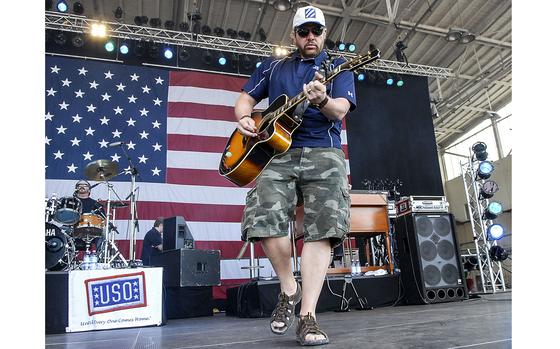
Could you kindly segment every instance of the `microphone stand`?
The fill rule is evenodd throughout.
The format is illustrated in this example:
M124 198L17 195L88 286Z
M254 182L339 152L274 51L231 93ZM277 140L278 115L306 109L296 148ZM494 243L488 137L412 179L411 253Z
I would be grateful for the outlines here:
M140 175L137 169L133 164L132 160L128 154L125 148L123 147L124 143L123 142L120 146L128 161L130 170L131 178L131 191L129 196L130 200L130 217L128 227L128 235L130 239L129 252L129 261L131 266L135 265L136 255L136 229L137 225L136 202L136 177Z

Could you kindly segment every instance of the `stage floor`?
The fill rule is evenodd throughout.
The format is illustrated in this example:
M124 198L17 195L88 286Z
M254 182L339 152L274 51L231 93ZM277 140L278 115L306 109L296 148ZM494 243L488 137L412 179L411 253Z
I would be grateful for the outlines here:
M331 343L323 348L512 348L512 310L511 293L493 294L460 302L426 305L384 307L366 311L352 311L344 313L328 312L318 314L318 321L330 337ZM219 314L212 317L205 317L171 320L164 326L50 335L46 336L45 342L48 349L63 348L113 349L128 348L162 349L181 348L300 348L295 339L295 324L284 337L272 334L268 327L268 318L237 318Z

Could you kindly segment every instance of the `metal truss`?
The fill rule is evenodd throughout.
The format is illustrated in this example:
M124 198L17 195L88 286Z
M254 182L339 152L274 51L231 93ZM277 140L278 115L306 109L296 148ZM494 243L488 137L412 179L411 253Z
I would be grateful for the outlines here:
M502 270L501 262L497 261L493 261L490 257L490 247L497 245L497 241L491 241L487 239L486 231L489 226L493 224L492 220L483 219L483 214L489 203L489 199L483 199L480 195L481 188L485 180L477 180L477 173L479 162L471 154L470 161L461 164L461 169L469 214L476 251L483 290L483 293L495 293L501 291L506 291L505 283Z
M128 40L142 40L181 46L191 47L265 57L272 55L274 48L280 46L267 43L249 41L170 30L132 25L116 22L93 20L83 16L45 11L45 29L90 34L92 24L104 23L107 28L107 36ZM452 69L415 64L407 64L399 62L384 60L378 60L365 66L363 70L373 70L401 74L406 74L446 79L453 76ZM355 53L339 52L331 51L348 59L356 57Z

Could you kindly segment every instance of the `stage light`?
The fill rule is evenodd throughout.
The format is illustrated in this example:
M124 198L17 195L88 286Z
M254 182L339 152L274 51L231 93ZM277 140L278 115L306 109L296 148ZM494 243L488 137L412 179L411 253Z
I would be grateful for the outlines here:
M351 53L355 52L357 47L356 48L356 44L352 43L346 43L348 52L352 52Z
M114 12L114 17L117 19L121 19L123 15L123 11L121 7L120 6L116 8Z
M134 46L134 53L137 57L141 58L141 57L145 56L147 48L146 49L147 45L146 42L142 41L137 41Z
M204 25L203 27L202 25L201 31L203 35L210 35L212 32L212 30L210 26L206 25Z
M287 48L280 46L276 46L273 51L275 56L280 57L288 56L289 52Z
M258 32L259 38L261 42L265 42L267 38L267 36L263 28L259 28Z
M365 73L363 72L359 72L357 75L357 80L360 81L364 81L365 79Z
M450 42L457 42L461 44L467 44L475 40L476 36L472 33L465 29L457 28L450 28L446 36L446 40Z
M55 36L54 39L55 43L61 46L63 46L65 45L67 41L67 37L66 33L62 32L58 32Z
M225 32L223 28L219 27L215 27L214 30L214 32L215 36L222 37L224 36Z
M208 50L206 50L203 55L203 60L205 64L209 65L211 64L213 60L213 56L211 52Z
M175 26L175 23L171 20L166 20L164 24L164 28L168 30L173 30Z
M68 6L66 2L67 1L61 0L57 2L57 10L60 12L66 13L68 10Z
M120 53L124 55L128 54L129 52L129 47L127 43L122 43L119 48Z
M104 45L105 50L108 52L113 52L115 48L115 44L112 40L108 40Z
M502 225L496 223L491 225L487 228L487 239L490 240L499 240L504 236L505 232L505 231Z
M486 152L487 146L484 142L477 142L471 148L474 153L477 160L482 161L486 160L488 156L488 153Z
M465 261L463 264L464 269L467 271L472 271L478 269L478 258L475 256L468 256L470 257L466 257Z
M490 162L486 161L482 161L479 165L477 172L477 179L486 179L490 178L491 174L494 170L494 166Z
M74 14L78 15L82 15L84 13L84 9L83 5L79 2L75 2L73 6L73 10Z
M489 203L485 210L483 215L483 219L487 219L492 220L494 219L503 212L503 208L501 203L494 201L490 203Z
M326 39L325 42L325 46L330 50L334 50L335 48L335 43L334 41L330 39Z
M167 47L164 50L164 57L168 59L172 59L173 57L173 50L171 48Z
M489 251L490 257L493 261L501 261L499 262L506 260L509 256L508 252L505 249L498 245L496 245L491 247Z
M397 78L396 86L398 87L402 87L404 85L404 81L400 75L398 75Z
M225 66L227 63L227 59L223 53L219 53L218 58L218 64L221 66Z
M249 39L250 41L251 35L251 34L247 32L241 31L239 31L238 34L238 36L244 40L248 41Z
M161 26L161 19L159 18L150 18L149 23L151 27L156 28L160 28Z
M462 34L459 40L459 43L463 44L467 44L475 40L476 38L476 37L473 33L467 32L466 32Z
M91 27L91 35L95 37L105 37L107 32L107 29L105 25L100 23L93 23Z
M83 46L85 42L84 34L78 33L72 37L71 42L73 46L79 48Z
M262 63L263 62L259 61L258 62L257 61L255 65L257 69Z
M399 40L399 41L396 42L395 47L395 53L397 61L402 62L406 62L407 60L406 56L404 52L404 51L407 47L407 46L404 42Z
M345 51L346 49L346 45L345 43L341 41L337 41L336 44L336 48L337 46L338 51Z
M152 43L149 44L148 51L148 55L149 57L154 59L158 57L160 54L160 45L157 43L152 42Z
M273 4L273 7L277 10L282 12L285 11L289 10L292 6L292 2L289 0L275 0Z
M231 38L233 39L237 39L238 37L238 32L236 30L229 28L226 31L227 35Z
M189 28L189 26L187 22L181 22L179 25L179 30L182 32L188 32Z
M181 47L181 48L179 51L178 56L179 60L183 61L183 62L188 60L190 56L188 49L185 47Z
M134 23L139 26L143 26L147 24L148 22L148 17L146 16L135 16L134 19Z
M393 85L394 81L393 77L391 75L387 75L386 84L386 85L391 86Z
M480 196L485 199L487 199L492 198L495 193L499 190L498 184L494 181L489 180L483 183L480 189Z

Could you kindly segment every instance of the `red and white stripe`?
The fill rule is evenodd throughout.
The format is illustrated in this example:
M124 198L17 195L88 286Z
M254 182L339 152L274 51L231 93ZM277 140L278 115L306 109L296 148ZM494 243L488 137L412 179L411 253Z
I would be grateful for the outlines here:
M221 286L214 289L215 298L225 298L226 287L246 282L249 277L249 271L240 267L248 265L249 248L240 260L235 259L244 243L240 240L240 222L246 194L250 188L239 188L218 174L218 168L220 157L227 141L236 127L234 105L246 79L216 74L180 71L170 73L168 99L167 138L167 174L166 183L156 183L138 182L138 207L139 230L136 236L136 256L140 258L143 236L152 227L154 219L158 217L183 216L193 236L197 249L217 249L221 251ZM128 231L129 208L117 208L114 213L115 224L120 233L115 236L120 251L128 258L130 235ZM46 180L46 195L68 196L73 192L75 181L67 180ZM115 192L123 199L130 193L130 182L112 182ZM92 189L92 198L105 200L109 194L103 184ZM267 258L261 258L259 263L266 267L261 270L261 276L270 276L274 274ZM346 131L342 131L343 150L348 158ZM257 257L266 257L258 243L255 249ZM269 101L265 100L256 106L260 109L265 109Z

